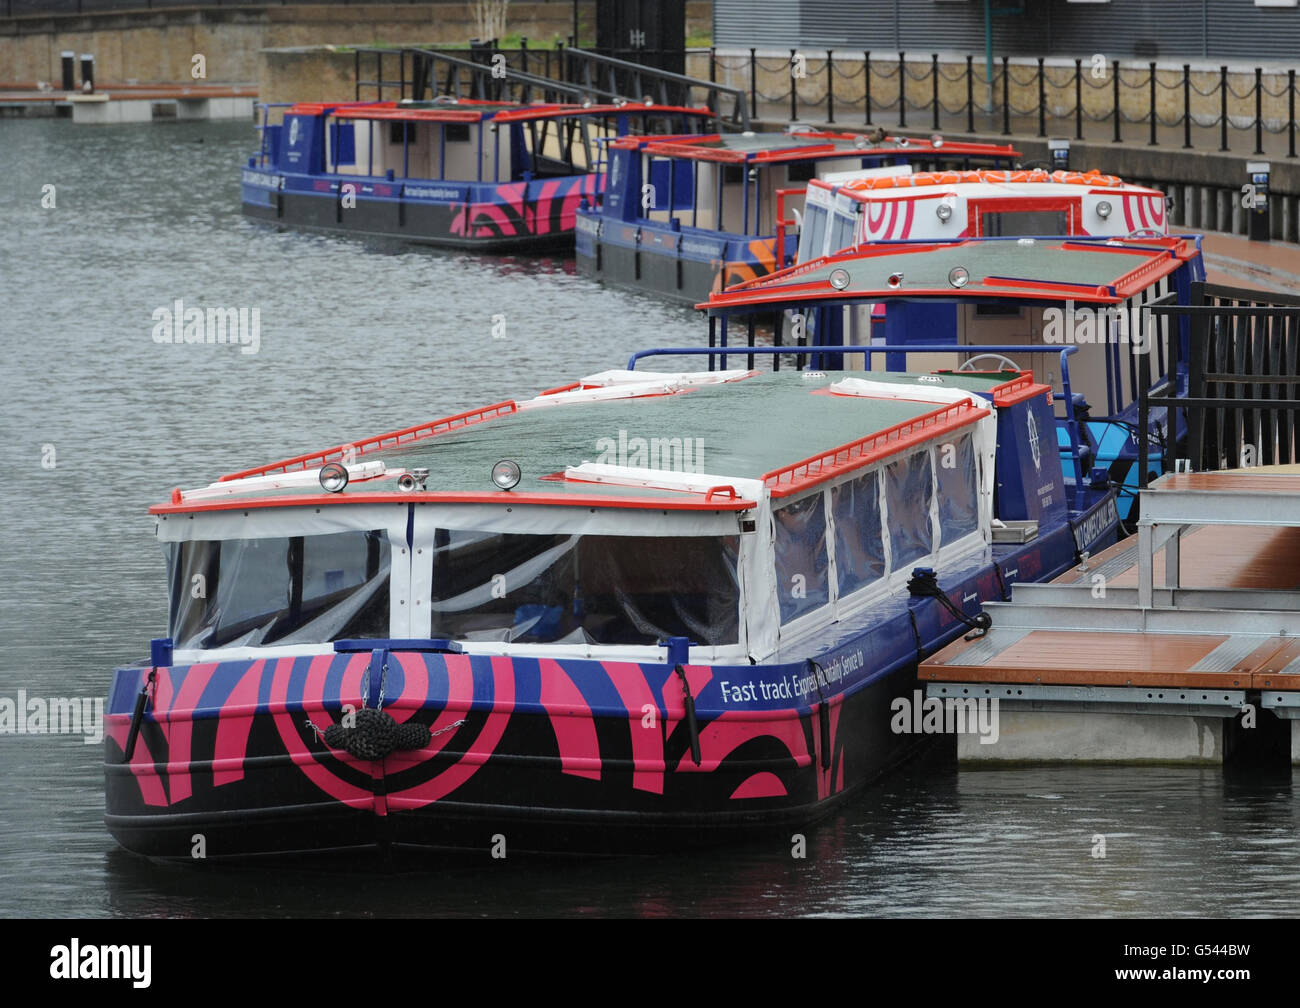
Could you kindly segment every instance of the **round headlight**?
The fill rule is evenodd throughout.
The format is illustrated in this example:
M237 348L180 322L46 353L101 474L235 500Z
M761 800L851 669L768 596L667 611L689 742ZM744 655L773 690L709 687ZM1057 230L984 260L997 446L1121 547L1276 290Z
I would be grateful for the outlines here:
M869 144L868 138L864 135L860 134L854 138L854 144L857 149L865 149Z
M322 488L326 491L332 493L341 492L347 485L349 481L349 473L345 466L337 462L330 462L321 467L319 474L319 481Z
M937 149L942 147L944 143L942 136L937 133L932 135L931 140L932 146Z
M1106 219L1110 216L1112 209L1111 204L1105 200L1100 200L1096 206L1096 211L1099 217Z
M831 271L828 279L830 284L834 289L842 291L848 287L851 278L848 272L842 268L837 268Z
M966 286L969 281L969 271L964 267L958 266L949 271L948 277L948 281L953 288L960 288Z
M521 478L521 470L518 464L510 460L500 460L492 467L491 478L494 484L501 490L509 490L518 484Z
M951 219L952 215L952 206L945 202L941 202L936 209L936 214L939 220L945 223Z
M904 274L901 272L896 272L891 274L888 278L887 283L890 288L896 288L901 287L904 279Z

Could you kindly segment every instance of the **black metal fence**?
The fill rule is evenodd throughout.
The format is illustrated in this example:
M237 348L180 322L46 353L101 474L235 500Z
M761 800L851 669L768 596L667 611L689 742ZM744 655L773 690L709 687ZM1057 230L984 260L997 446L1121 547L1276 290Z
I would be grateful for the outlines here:
M1184 446L1175 445L1172 438L1164 438L1164 471L1173 471L1176 458L1188 459L1195 472L1300 462L1300 397L1300 297L1194 282L1189 305L1154 302L1150 309L1154 315L1189 320L1189 352L1186 396L1171 386L1150 394L1144 381L1139 398L1139 459L1148 458L1150 412L1154 407L1186 410L1187 438ZM1179 324L1169 324L1165 358L1170 361L1170 373L1176 375L1179 363ZM1148 483L1145 465L1140 475L1142 487Z
M645 102L710 108L718 129L746 130L750 123L745 93L738 89L558 43L553 47L530 48L525 38L517 49L502 49L493 41L473 45L468 52L408 47L397 49L363 48L355 51L355 99L425 99L441 94L495 101L558 101ZM658 54L645 50L647 59Z
M1043 56L1019 74L1006 55L996 60L990 81L983 58L968 54L955 69L946 69L936 52L918 70L905 53L812 51L791 49L788 59L761 58L754 47L745 55L721 55L712 47L708 54L710 81L727 74L747 78L751 117L758 118L760 105L788 107L790 120L816 113L830 123L851 118L867 126L879 112L901 127L930 128L962 129L975 134L977 116L999 118L1002 135L1013 135L1013 119L1022 130L1036 126L1037 136L1048 137L1048 126L1085 140L1085 124L1108 123L1112 142L1145 138L1149 146L1176 144L1192 149L1194 131L1217 130L1218 150L1230 151L1229 135L1253 134L1255 154L1264 154L1264 134L1286 135L1288 157L1296 157L1296 72L1274 73L1255 67L1252 83L1242 89L1234 85L1227 65L1220 65L1214 85L1205 89L1195 82L1208 74L1184 63L1180 71L1151 61L1130 65L1111 60L1101 66L1077 57L1071 66L1047 66ZM789 84L783 90L765 94L757 85L763 73L781 75ZM1160 91L1172 92L1181 111L1173 116L1160 114ZM1264 98L1286 102L1286 117L1264 116ZM1011 85L1036 95L1036 101L1019 108L1011 99ZM1194 95L1217 107L1217 114L1194 114ZM959 102L941 100L944 83L965 97ZM1249 114L1229 115L1230 99L1253 110ZM878 101L882 83L897 99ZM1140 134L1123 128L1126 124L1146 127ZM1160 137L1159 127L1181 132ZM1053 104L1066 106L1065 112L1050 112ZM838 96L849 90L855 92L851 101Z

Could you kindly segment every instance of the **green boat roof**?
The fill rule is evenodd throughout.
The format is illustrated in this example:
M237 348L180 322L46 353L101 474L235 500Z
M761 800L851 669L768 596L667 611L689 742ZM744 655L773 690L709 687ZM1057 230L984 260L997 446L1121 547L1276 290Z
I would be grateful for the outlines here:
M1163 238L1090 240L1074 238L981 239L939 243L871 244L822 257L763 278L730 287L697 306L717 312L756 304L824 300L880 300L912 296L959 298L995 297L1028 300L1117 303L1157 281L1200 253L1192 239L1174 236ZM957 269L965 270L965 282L958 286L953 280Z
M880 443L879 452L887 455L914 434L925 440L973 421L980 413L935 402L830 394L826 387L847 377L894 384L916 383L916 376L896 373L783 371L760 373L724 383L692 385L667 394L655 393L582 401L582 390L544 395L529 401L499 403L482 411L354 443L353 465L383 461L386 470L380 478L354 478L342 492L327 494L308 476L325 463L345 459L346 445L235 474L187 495L175 491L171 504L155 506L154 514L238 507L424 497L419 491L403 495L396 481L407 469L428 468L427 495L500 501L506 495L491 482L492 467L503 458L518 463L523 477L511 492L522 503L604 503L647 507L691 497L698 509L702 493L563 479L565 468L593 462L753 480L947 408L943 421L928 422L924 430L890 434L889 448ZM930 387L989 394L1012 375L1002 373L937 376ZM297 473L298 486L262 485ZM651 464L652 439L658 440L659 465ZM816 482L836 475L830 467L818 470Z

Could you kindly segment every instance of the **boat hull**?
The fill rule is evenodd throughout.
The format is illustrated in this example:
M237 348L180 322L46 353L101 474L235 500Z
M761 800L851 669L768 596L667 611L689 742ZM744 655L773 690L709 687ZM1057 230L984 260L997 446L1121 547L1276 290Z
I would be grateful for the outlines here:
M588 659L475 656L367 642L369 650L117 670L107 706L105 748L107 827L124 848L148 856L186 861L371 848L625 854L712 844L804 826L835 810L855 792L935 742L934 735L895 729L894 703L916 695L916 663L968 629L931 598L902 599L831 626L815 641L764 665L675 665ZM1091 524L1088 542L1062 527L1025 546L995 548L995 563L953 572L942 588L970 616L1018 580L1045 580L1074 564L1079 547L1097 551L1115 540L1113 497L1098 503L1112 517ZM380 699L395 722L427 724L433 737L417 750L394 750L379 759L358 759L317 734ZM137 696L155 672L131 760L125 758ZM683 677L695 709L694 728L683 692Z
M766 276L776 271L772 237L738 240L724 236L687 234L665 228L607 220L594 210L578 212L575 251L579 272L619 287L641 291L693 306L726 287Z
M594 200L599 190L598 179L591 175L510 184L420 183L387 182L361 178L297 176L246 170L240 187L244 215L288 228L369 238L387 238L417 244L485 252L537 251L572 248L575 214L582 199Z

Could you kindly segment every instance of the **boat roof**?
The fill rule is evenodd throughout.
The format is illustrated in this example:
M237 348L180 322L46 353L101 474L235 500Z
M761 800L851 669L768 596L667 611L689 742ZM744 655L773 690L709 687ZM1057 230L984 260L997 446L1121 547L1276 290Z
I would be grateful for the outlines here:
M836 156L889 156L1011 159L1020 157L1020 152L1011 146L972 142L893 137L874 140L866 134L826 132L782 132L756 133L748 131L740 134L712 134L696 136L651 138L625 138L614 142L613 147L639 149L650 155L724 163L777 163L823 159Z
M462 414L232 474L199 489L173 492L171 501L149 509L158 515L244 508L408 501L514 503L737 512L755 506L726 482L739 479L762 480L778 498L960 429L988 414L988 398L1026 395L1034 387L1032 375L1013 372L931 375L923 385L915 375L853 372L604 372L522 402L508 400ZM663 439L692 447L696 475L639 468L622 471L654 478L593 482L589 466L607 452L635 453L637 439ZM322 491L317 474L324 463L345 461L353 478L340 493ZM489 478L494 465L505 458L519 464L523 478L512 491L501 491ZM900 386L896 393L840 389L831 386L850 376ZM427 490L402 491L397 482L402 473L415 468L429 469ZM969 399L942 403L934 388L973 393ZM367 479L377 464L384 472Z
M1118 303L1149 286L1201 254L1194 235L1153 238L984 238L945 242L888 242L865 244L824 256L759 279L731 286L695 307L724 315L737 308L770 303L869 301L917 297L971 298ZM953 269L965 269L967 281L959 287L950 281Z
M322 103L318 102L300 102L286 110L286 114L318 115L328 112L337 118L359 120L385 120L469 123L491 120L498 122L523 122L547 119L588 117L630 114L636 115L665 114L709 118L714 114L707 108L627 102L616 104L578 104L548 103L526 104L493 102L459 98L441 97L428 101Z
M1106 193L1117 192L1156 196L1164 196L1159 190L1126 182L1118 177L1094 171L1085 172L1047 171L1043 169L1000 170L980 169L979 170L923 172L911 174L852 179L840 182L829 179L812 179L809 184L841 193L863 202L884 198L910 198L949 193L966 197L1078 196L1081 191Z

